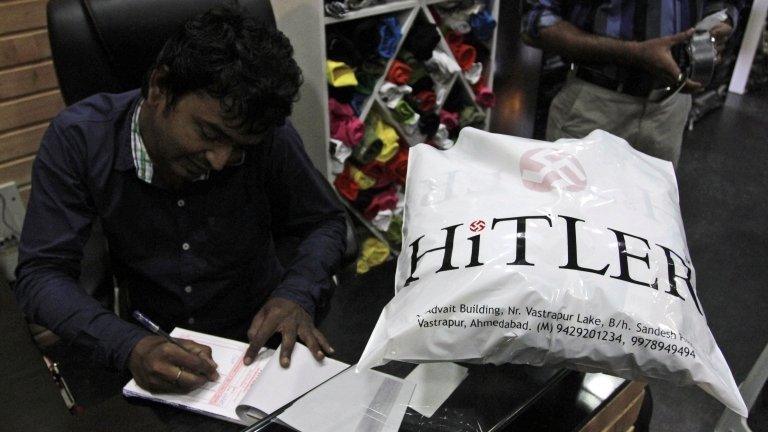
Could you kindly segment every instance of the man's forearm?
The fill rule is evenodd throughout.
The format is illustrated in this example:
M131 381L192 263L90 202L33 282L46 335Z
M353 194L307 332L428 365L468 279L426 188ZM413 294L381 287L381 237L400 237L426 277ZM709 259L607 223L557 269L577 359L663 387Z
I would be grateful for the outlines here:
M600 36L585 32L567 21L561 20L551 26L540 29L538 39L527 38L526 42L539 48L559 54L577 63L610 63L628 66L638 66L637 57L638 43L634 41L628 41Z
M554 52L564 56L577 63L585 64L594 63L613 64L641 69L658 79L669 84L679 82L681 78L681 71L671 53L671 48L688 40L693 34L693 28L673 35L641 41L627 41L594 35L583 31L567 21L561 21L554 24L540 29L538 38L534 39L528 38L527 42L540 48Z
M14 290L18 301L28 318L48 328L69 343L74 343L93 351L95 357L99 363L113 366L118 369L123 369L130 351L134 344L148 333L122 320L78 288L74 279L65 273L54 269L50 266L41 266L33 270L27 266L23 270Z

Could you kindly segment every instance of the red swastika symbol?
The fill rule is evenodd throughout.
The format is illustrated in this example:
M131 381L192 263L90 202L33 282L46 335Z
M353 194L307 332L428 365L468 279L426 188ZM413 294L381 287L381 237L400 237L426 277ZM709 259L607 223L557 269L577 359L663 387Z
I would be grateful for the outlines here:
M473 222L472 222L469 227L472 232L475 232L480 231L484 229L486 225L484 221L482 220L477 220Z
M521 156L520 167L523 186L529 189L540 192L546 192L556 189L564 189L571 192L578 192L585 189L587 185L587 178L585 170L576 157L564 151L550 148L536 148L526 152Z

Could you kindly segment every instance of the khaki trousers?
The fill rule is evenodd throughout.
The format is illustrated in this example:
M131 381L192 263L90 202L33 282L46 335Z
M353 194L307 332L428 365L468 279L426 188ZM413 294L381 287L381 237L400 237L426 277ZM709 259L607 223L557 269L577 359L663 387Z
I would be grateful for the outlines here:
M672 162L676 168L680 157L683 133L691 106L691 96L686 94L677 94L659 103L650 102L645 99L627 95L606 89L577 78L571 75L564 87L555 97L550 107L546 135L547 141L554 141L560 138L582 138L596 129L601 129L627 140L632 147L646 154Z

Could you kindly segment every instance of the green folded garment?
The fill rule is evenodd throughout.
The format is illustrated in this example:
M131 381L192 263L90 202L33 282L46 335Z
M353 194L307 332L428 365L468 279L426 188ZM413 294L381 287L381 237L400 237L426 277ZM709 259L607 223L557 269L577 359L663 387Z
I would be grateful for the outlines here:
M358 72L356 75L358 84L355 88L356 92L366 95L370 95L372 94L380 75L366 73L364 72Z
M393 245L400 245L402 242L402 230L403 220L401 215L396 215L392 217L388 231L384 233L385 238Z
M362 165L365 165L373 161L381 152L383 148L383 143L377 136L374 129L370 126L365 129L365 136L362 142L353 149L352 158Z
M478 110L474 105L470 105L463 108L460 115L460 127L463 128L468 126L473 127L478 127L482 128L484 122L486 118L486 114Z
M392 112L395 120L401 123L409 123L409 121L412 121L416 114L412 107L408 103L403 100L401 100Z

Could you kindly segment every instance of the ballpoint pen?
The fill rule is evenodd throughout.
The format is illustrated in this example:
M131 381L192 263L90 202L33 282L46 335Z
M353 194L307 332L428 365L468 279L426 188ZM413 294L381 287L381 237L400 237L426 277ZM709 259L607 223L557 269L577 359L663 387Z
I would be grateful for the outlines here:
M191 354L194 354L187 349L174 339L167 333L164 331L155 323L139 311L134 309L132 316L141 324L150 331L155 334L164 338L169 342L177 346L183 350Z

